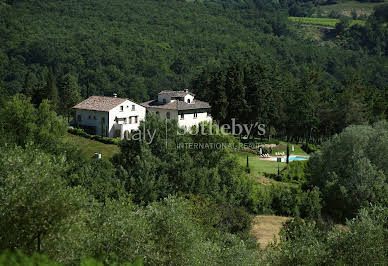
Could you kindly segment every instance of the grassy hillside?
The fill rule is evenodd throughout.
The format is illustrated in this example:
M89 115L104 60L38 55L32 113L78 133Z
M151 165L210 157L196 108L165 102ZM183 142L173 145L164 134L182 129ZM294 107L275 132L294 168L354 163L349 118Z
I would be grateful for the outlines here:
M80 149L82 155L86 158L92 158L95 153L101 153L103 159L110 159L114 154L119 152L119 150L118 146L114 145L104 144L103 143L92 140L87 139L79 136L73 135L69 133L66 133L64 140L65 143L70 143L75 145L76 146Z

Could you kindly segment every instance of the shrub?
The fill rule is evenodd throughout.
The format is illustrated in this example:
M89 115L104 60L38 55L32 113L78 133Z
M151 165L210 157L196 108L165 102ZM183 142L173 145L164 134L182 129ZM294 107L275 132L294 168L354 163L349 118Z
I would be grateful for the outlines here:
M305 181L305 173L304 171L307 164L307 160L305 161L294 161L290 162L287 166L281 173L281 177L279 181L288 182L292 181L296 181L299 183L304 183Z

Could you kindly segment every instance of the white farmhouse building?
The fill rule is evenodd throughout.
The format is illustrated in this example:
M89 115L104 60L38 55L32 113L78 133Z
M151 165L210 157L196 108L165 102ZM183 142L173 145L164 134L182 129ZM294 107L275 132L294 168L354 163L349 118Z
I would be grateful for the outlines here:
M144 107L124 98L97 96L92 96L73 107L75 111L75 125L82 128L87 132L91 134L109 137L117 137L124 138L124 132L128 130L130 132L138 129L140 122L145 119L146 111Z
M195 99L195 95L186 90L184 91L173 91L168 90L162 91L158 94L158 99L145 102L140 105L144 106L147 110L147 112L152 112L159 116L160 118L165 119L176 119L179 126L186 129L190 129L192 126L197 125L201 122L207 121L208 122L212 121L210 113L211 106L206 102Z

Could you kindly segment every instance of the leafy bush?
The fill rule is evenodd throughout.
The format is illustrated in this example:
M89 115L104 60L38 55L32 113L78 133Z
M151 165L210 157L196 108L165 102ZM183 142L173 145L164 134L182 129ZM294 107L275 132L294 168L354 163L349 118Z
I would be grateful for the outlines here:
M286 167L281 173L281 180L278 180L285 182L296 181L299 183L304 183L305 181L305 168L307 164L307 160L303 161L293 161L289 163Z
M320 217L321 207L321 201L319 189L315 188L311 190L303 191L300 187L295 185L273 184L269 186L255 184L252 189L250 200L248 207L252 212L259 213L268 213L286 216L300 216L303 218L308 218L315 219Z

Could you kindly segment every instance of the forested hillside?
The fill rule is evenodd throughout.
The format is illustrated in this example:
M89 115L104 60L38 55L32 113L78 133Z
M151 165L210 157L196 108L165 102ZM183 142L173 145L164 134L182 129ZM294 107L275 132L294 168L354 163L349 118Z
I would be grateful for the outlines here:
M31 1L7 1L0 6L0 37L2 41L0 47L0 87L10 94L30 89L44 90L50 71L60 89L63 76L69 74L75 76L80 87L82 97L93 94L101 94L110 95L114 92L138 100L146 100L162 89L181 89L189 86L191 80L204 70L222 69L235 63L246 62L259 62L266 65L278 65L281 71L293 78L301 77L309 67L318 67L322 72L324 85L334 89L351 74L358 75L363 83L382 89L387 83L388 76L387 59L380 57L366 56L362 53L347 51L338 48L320 47L320 44L296 39L292 26L287 19L287 11L275 6L247 1L233 2L222 1L186 2L171 0L162 1L146 0L126 1L122 0L104 1L99 0L65 1L49 1L33 0Z

